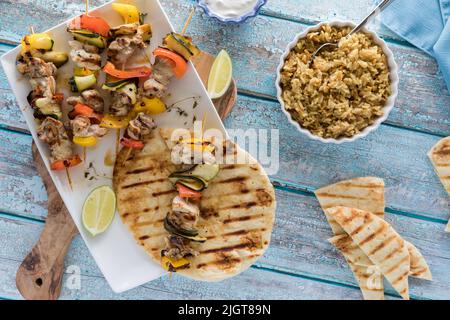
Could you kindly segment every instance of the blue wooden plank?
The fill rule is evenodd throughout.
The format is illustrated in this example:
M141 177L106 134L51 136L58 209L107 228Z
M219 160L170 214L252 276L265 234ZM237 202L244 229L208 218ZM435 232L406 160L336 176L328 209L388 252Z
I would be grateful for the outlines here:
M361 296L358 289L284 274L269 271L262 269L254 268L232 279L217 283L204 283L194 281L175 275L171 278L166 276L120 295L113 293L102 276L81 239L77 237L69 251L65 266L79 266L81 273L81 288L74 290L67 286L70 275L66 273L64 277L61 298L66 299L188 299L276 299L360 299ZM42 229L42 225L16 220L0 218L0 279L0 297L19 300L20 296L15 286L15 274L20 262L37 239L39 234ZM17 241L17 234L21 234L20 241Z
M293 39L295 34L305 29L309 25L263 16L259 16L246 24L238 26L226 26L218 24L199 12L188 30L202 49L215 53L221 48L226 48L233 58L235 66L235 77L241 90L258 94L268 95L273 99L275 95L275 72L280 55L288 43ZM394 43L389 44L400 66L400 95L396 106L389 120L392 124L442 135L450 135L450 111L447 107L450 103L450 96L435 61L420 51ZM37 16L44 16L48 19L36 21L36 30L44 30L84 10L83 3L71 0L65 5L56 5L54 9L47 0L35 5L27 2L16 4L6 2L0 3L0 9L10 13L0 27L0 37L8 41L18 41L23 33L27 31L30 19L34 22ZM186 0L175 2L171 0L162 1L176 29L181 29L192 1ZM310 4L304 3L305 13ZM106 1L96 1L96 5ZM10 112L11 119L15 119ZM0 118L7 119L6 115ZM302 14L300 9L298 15Z

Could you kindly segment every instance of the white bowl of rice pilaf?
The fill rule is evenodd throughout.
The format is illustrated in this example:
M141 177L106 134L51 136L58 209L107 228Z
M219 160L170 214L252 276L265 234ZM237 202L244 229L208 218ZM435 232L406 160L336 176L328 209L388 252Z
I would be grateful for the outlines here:
M351 142L364 137L379 127L388 117L394 106L398 93L398 69L393 54L384 41L374 33L365 29L347 38L345 37L355 25L351 22L334 21L319 24L309 28L297 36L288 46L281 58L277 73L276 86L278 99L289 121L302 133L312 139L327 143L340 144L346 142ZM341 38L338 48L326 49L319 54L310 66L309 61L312 54L324 42L332 42Z

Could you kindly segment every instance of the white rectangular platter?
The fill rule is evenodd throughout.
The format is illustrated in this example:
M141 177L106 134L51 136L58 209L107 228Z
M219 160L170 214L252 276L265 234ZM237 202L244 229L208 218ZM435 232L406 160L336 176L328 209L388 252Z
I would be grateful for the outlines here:
M15 62L21 47L17 47L3 56L1 61L11 87L15 95L24 117L53 180L84 240L93 257L113 290L118 293L131 289L159 277L165 273L161 267L153 262L134 240L117 215L109 229L104 233L94 238L87 233L81 224L81 211L85 198L96 186L105 185L112 185L112 179L113 166L104 159L115 155L116 149L116 133L113 129L94 149L88 149L86 160L83 164L70 170L73 188L71 189L65 172L55 172L50 170L48 160L49 152L48 147L37 138L36 130L38 126L34 119L32 109L29 105L26 98L31 89L28 79L22 76L16 69ZM197 97L198 104L194 109L192 100L187 100L177 106L186 111L187 116L180 116L178 112L170 112L154 118L160 127L175 127L192 128L193 118L202 119L206 114L206 128L217 128L225 134L225 129L206 90L191 63L189 69L181 80L174 79L169 89L170 94L166 101L167 105L191 97ZM147 50L148 56L159 45L166 34L174 30L158 0L132 0L128 1L119 1L133 4L139 7L140 11L147 14L144 22L152 24L153 34L151 45ZM66 30L67 21L47 31L55 41L54 50L69 52L68 40L72 39ZM100 16L108 21L112 27L123 24L122 18L111 9L111 2L89 12L95 16ZM57 81L58 85L58 91L63 91L68 97L68 90L62 88L72 74L73 66L70 61L58 71ZM70 111L66 105L63 109L66 114ZM82 155L82 149L77 152Z

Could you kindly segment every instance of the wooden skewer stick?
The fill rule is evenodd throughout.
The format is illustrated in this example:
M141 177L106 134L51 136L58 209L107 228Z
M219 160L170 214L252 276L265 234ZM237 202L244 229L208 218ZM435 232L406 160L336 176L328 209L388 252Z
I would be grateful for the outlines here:
M122 164L122 166L125 166L125 164L130 156L132 152L132 148L127 148L127 152L125 156L124 160Z
M30 30L31 34L34 34L35 32L34 27L32 26L30 26Z
M85 0L86 10L85 14L86 13L87 16L89 12L89 0Z
M66 167L65 169L67 178L71 191L73 191L73 187L71 178L68 168Z
M186 32L196 11L196 6L194 5L191 9L190 13L182 30L181 34L184 35Z

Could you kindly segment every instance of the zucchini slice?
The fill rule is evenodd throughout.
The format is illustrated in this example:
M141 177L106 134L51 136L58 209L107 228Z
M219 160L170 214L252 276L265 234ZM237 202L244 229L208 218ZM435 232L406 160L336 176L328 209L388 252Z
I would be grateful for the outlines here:
M61 107L51 99L44 97L33 99L32 106L35 110L35 115L37 116L38 115L49 116L59 120L62 118L62 114Z
M151 40L152 36L152 29L150 24L140 24L142 25L138 27L139 29L142 33L143 40L144 42L148 42Z
M200 164L202 165L197 165L188 171L180 172L178 173L186 177L194 177L200 179L205 182L209 182L216 177L219 172L219 165L216 164L212 165L204 164Z
M103 50L106 46L106 39L100 35L86 30L70 30L71 33L75 39L83 43L93 45Z
M129 83L129 79L124 79L120 80L103 84L102 89L112 91L116 91L124 86Z
M122 92L126 94L131 100L131 102L133 105L137 103L137 88L135 83L128 83L126 84L117 90L118 92Z
M170 50L175 52L183 57L187 60L189 60L200 53L200 50L194 45L190 39L181 35L172 32L165 37L163 41L163 45Z
M171 223L167 216L166 217L164 221L164 226L165 230L171 234L177 235L189 240L196 242L205 242L207 239L203 237L198 236L198 231L196 230L186 230L178 228Z
M81 77L77 76L72 77L69 81L69 83L71 87L72 92L81 92L91 88L96 85L97 81L97 80L94 74L90 75Z
M31 55L34 57L43 59L46 62L51 62L58 68L64 65L68 60L68 55L64 52L60 52L52 51L42 52L39 50L31 50Z
M179 183L195 191L200 191L204 190L207 186L207 182L203 181L203 180L193 176L187 176L183 174L179 174L175 173L169 176L169 180L175 185Z

